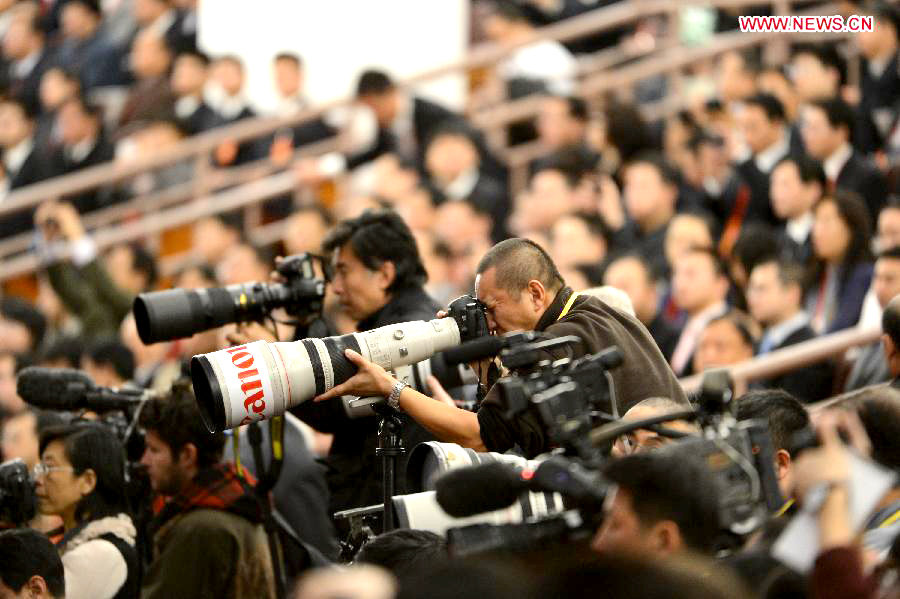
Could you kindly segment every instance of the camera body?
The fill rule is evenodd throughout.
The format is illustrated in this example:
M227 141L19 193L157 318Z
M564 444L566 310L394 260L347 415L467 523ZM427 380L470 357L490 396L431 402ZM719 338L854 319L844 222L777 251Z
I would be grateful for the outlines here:
M472 295L463 295L451 302L448 307L448 315L456 321L459 328L461 341L464 342L491 335L487 320L485 304Z
M16 527L22 526L34 518L37 512L37 502L34 483L29 474L26 464L20 459L14 459L0 464L0 524Z

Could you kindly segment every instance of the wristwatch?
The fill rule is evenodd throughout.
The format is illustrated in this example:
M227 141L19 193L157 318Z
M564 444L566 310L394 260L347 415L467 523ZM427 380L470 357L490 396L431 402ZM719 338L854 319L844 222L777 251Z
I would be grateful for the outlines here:
M393 386L389 395L387 398L387 404L392 408L400 411L399 398L402 392L408 385L407 383L398 380Z

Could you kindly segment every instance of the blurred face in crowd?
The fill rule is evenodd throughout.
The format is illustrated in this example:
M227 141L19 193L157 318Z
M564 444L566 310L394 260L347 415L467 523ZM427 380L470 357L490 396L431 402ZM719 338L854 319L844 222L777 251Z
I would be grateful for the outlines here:
M120 326L119 336L124 345L131 351L134 356L136 368L148 368L160 364L165 358L169 350L170 344L163 342L146 345L142 342L138 334L133 314L129 313L125 318Z
M6 318L0 314L0 351L16 353L28 353L35 342L30 331L23 323L17 320Z
M130 58L131 69L139 79L161 77L167 74L171 60L171 54L167 47L163 38L149 30L138 34L133 43Z
M670 265L674 265L680 258L692 248L711 248L713 244L712 236L708 226L703 218L695 215L683 214L673 218L666 232L665 241L665 251L667 260Z
M629 216L638 224L643 231L649 233L668 222L673 214L677 195L677 189L665 181L658 170L651 164L638 162L630 165L625 169L624 188L625 205Z
M780 279L778 264L771 262L767 262L756 266L751 273L747 290L747 299L750 313L756 321L767 327L776 325L793 316L799 310L802 297L802 290L796 285L784 285Z
M192 235L193 241L193 247L199 252L201 261L210 264L216 264L222 259L228 249L239 242L239 235L234 229L227 227L219 220L215 218L209 217L201 219L194 224Z
M521 234L527 231L548 231L560 216L570 212L574 202L573 189L563 174L557 170L546 169L538 172L532 177L529 190L519 195L516 199L514 212L511 218L511 225L517 233Z
M211 78L225 91L228 96L237 96L242 92L244 85L244 72L242 66L233 60L229 59L215 61L211 71Z
M571 115L568 102L564 98L548 97L543 100L541 104L537 122L537 128L539 139L549 148L558 149L579 143L583 139L585 132L585 124Z
M296 96L302 93L302 85L303 83L302 70L298 64L291 60L287 59L280 59L275 61L274 66L274 77L275 85L279 95L284 98L288 98Z
M728 286L727 279L722 275L717 273L711 256L701 252L690 252L682 256L673 266L672 292L674 301L679 308L684 310L690 315L694 315L723 300L727 294Z
M18 395L16 389L16 362L14 356L9 353L0 353L0 412L4 412L10 414L18 413L24 409L25 405L23 401Z
M145 448L140 463L146 470L152 489L157 493L164 496L172 496L177 494L191 479L196 469L196 450L193 445L189 443L174 456L171 448L154 430L147 430L145 438Z
M802 119L801 132L806 149L810 156L821 161L825 160L848 139L848 133L844 127L835 128L831 126L824 110L816 106L809 106L804 109Z
M218 267L219 279L226 285L268 280L270 269L269 265L261 262L255 250L247 244L240 244L227 249Z
M99 16L88 9L79 2L66 2L63 6L60 15L62 31L67 38L85 39L91 36L99 25Z
M430 232L435 228L436 210L429 191L421 186L417 186L400 196L394 207L396 211L413 232Z
M377 269L371 270L358 258L349 242L334 251L332 262L333 277L331 283L331 289L338 297L343 311L356 322L361 321L373 314L387 304L390 298L388 289L394 280L396 273L393 262L385 262Z
M65 76L60 68L51 68L45 72L41 79L39 91L40 99L42 105L44 109L50 111L54 110L60 106L68 99L75 96L78 90L77 84Z
M172 90L176 95L181 97L201 94L207 79L208 69L201 59L187 53L177 57L174 64L170 82Z
M900 259L888 257L881 257L876 261L874 270L872 287L883 310L893 298L900 294Z
M727 103L741 99L755 93L755 80L752 74L748 71L743 57L737 52L728 52L718 60L716 80L718 84L720 97Z
M474 249L481 249L490 244L491 221L489 217L477 211L467 201L448 201L440 205L437 209L435 217L435 234L446 243L454 253L462 253Z
M816 256L830 263L837 263L841 261L849 246L852 233L840 214L834 202L830 201L822 201L817 206L814 213L814 222L812 232L813 246Z
M477 298L486 304L488 324L492 332L497 335L502 335L510 332L534 330L542 315L553 298L548 296L542 284L534 280L529 283L529 287L517 293L511 292L498 286L496 279L496 267L491 267L476 277L475 292Z
M61 107L57 117L57 121L59 128L61 138L66 145L73 145L83 141L93 139L97 134L99 127L99 123L91 116L83 111L79 102L75 101L71 101L66 103Z
M445 186L454 182L459 176L478 168L479 160L477 151L473 143L463 135L440 135L429 144L426 153L426 167L428 172L438 185Z
M793 57L790 68L791 76L798 94L802 102L808 102L818 99L836 96L840 83L839 75L835 69L826 67L817 57L809 53L799 53Z
M117 286L134 294L144 291L147 284L147 278L145 274L139 271L134 268L134 256L131 248L124 244L113 247L106 255L104 260L106 268L114 282Z
M22 459L31 471L39 459L39 441L36 426L36 416L30 411L24 411L4 421L0 430L0 462L16 458Z
M873 31L862 31L856 34L856 43L862 55L869 60L877 59L896 51L897 47L897 32L894 28L893 24L886 20L880 19L876 16Z
M771 173L770 188L770 196L773 210L780 219L788 219L799 218L811 210L813 205L820 199L822 192L821 186L816 182L805 183L801 178L796 163L789 160L778 164Z
M577 216L569 215L563 217L556 221L551 230L551 256L558 267L569 267L582 264L599 265L606 256L607 244L604 238L591 230L587 222Z
M449 256L442 252L437 251L439 247L437 238L429 232L425 231L414 232L418 250L428 276L428 286L435 286L445 284L449 282L451 278L450 271L450 263Z
M32 134L33 128L32 124L25 115L23 110L19 105L9 102L0 102L0 147L7 149L12 148L26 139Z
M400 92L395 88L387 90L383 93L374 93L366 94L360 97L359 101L370 108L374 113L377 121L381 126L386 127L391 125L395 119L399 111L400 103Z
M667 555L680 550L683 546L677 524L669 520L662 520L652 524L642 522L635 509L630 491L622 487L614 486L607 497L603 522L592 540L591 547L594 551L603 554L629 554L645 557L651 555Z
M705 328L700 337L694 359L694 372L703 372L711 368L717 368L738 363L753 357L754 351L752 344L748 343L736 326L730 320L723 319L712 322Z
M745 141L754 154L762 152L777 142L783 133L782 122L775 120L771 120L761 106L750 104L746 104L740 114L740 122Z
M150 25L153 21L164 14L168 9L167 3L160 0L134 0L134 16L140 26L145 26Z
M82 356L81 369L98 385L106 387L117 388L125 384L127 381L121 378L116 372L112 364L103 364L95 362L88 356Z
M795 90L790 80L780 73L774 70L767 70L757 75L757 87L760 92L772 95L780 101L785 110L788 120L792 120L797 110L798 98Z
M614 261L606 270L604 274L604 284L620 289L626 293L631 300L638 318L646 325L652 322L656 315L659 301L657 290L648 270L636 258L626 257Z
M900 207L896 207L888 206L881 210L878 217L877 226L877 245L880 252L893 247L900 246Z
M287 255L292 255L305 252L318 254L321 250L322 242L329 228L322 215L314 210L302 210L294 213L288 220L283 236L283 241Z
M654 431L645 429L639 429L617 439L612 449L612 456L620 457L634 453L656 449L673 442L673 440ZM679 410L678 408L670 407L660 407L636 405L627 411L622 417L622 421L638 421L665 415ZM670 429L690 434L696 434L698 431L696 426L684 420L665 421L661 426Z
M79 501L93 490L96 484L96 473L91 469L87 469L79 475L74 474L73 468L66 455L63 440L57 439L47 444L41 456L41 461L48 470L46 474L36 477L36 491L40 513L47 515L60 515L68 528L75 520L75 512Z
M32 31L27 19L19 18L11 21L2 41L3 56L12 61L22 60L34 52L40 49L42 40L41 36Z

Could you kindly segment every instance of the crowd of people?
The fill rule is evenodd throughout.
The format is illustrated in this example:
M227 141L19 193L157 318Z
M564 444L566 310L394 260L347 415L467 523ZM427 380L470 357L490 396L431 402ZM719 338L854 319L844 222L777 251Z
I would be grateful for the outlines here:
M385 69L368 69L358 77L353 105L253 142L223 143L209 159L220 169L266 158L292 171L299 194L265 203L266 220L284 219L280 241L257 246L241 212L223 212L192 223L190 256L173 272L150 244L126 243L102 250L85 224L84 214L192 178L192 165L175 164L156 173L0 217L0 238L29 232L41 264L35 297L0 295L0 463L19 458L32 476L38 511L20 523L7 510L12 480L0 475L0 542L0 597L385 597L615 596L875 598L900 596L900 455L900 7L884 1L848 7L874 18L874 29L837 42L794 46L786 65L765 64L761 51L731 51L693 65L682 75L683 109L657 122L646 122L638 108L671 92L661 80L642 85L630 96L586 100L577 94L579 55L614 45L633 55L659 32L656 20L563 45L550 39L520 46L488 73L472 95L473 107L540 93L538 117L509 125L508 139L541 148L518 194L501 153L463 115L398 84ZM632 430L614 440L600 468L609 490L587 537L460 560L444 532L402 529L374 535L352 556L335 512L378 505L384 495L377 418L352 414L342 396L383 396L402 424L402 473L412 448L427 440L534 458L567 446L534 409L509 415L497 382L511 375L496 360L470 364L468 384L431 377L412 386L350 349L345 355L357 374L286 412L282 476L260 492L269 470L253 446L256 429L208 433L189 380L191 357L250 342L321 337L434 318L464 293L478 297L492 334L527 331L580 338L578 345L546 351L547 359L585 356L618 346L623 363L609 372L616 399L599 407L626 422L679 413L666 427ZM0 1L0 146L5 192L104 162L153 155L192 135L253 116L240 57L205 55L196 44L196 0ZM688 412L698 405L678 379L735 364L852 327L883 330L874 343L734 389L733 417L764 422L773 444L772 474L783 502L752 534L723 534L721 481L672 437L702 432ZM281 313L266 323L235 323L172 341L143 344L132 308L137 294L169 288L200 289L275 280L276 256L321 254L327 287L320 318L297 326ZM101 387L153 391L129 428L118 413L69 413L32 407L17 391L17 376L28 366L79 369ZM589 2L476 1L478 38L516 45L540 26L594 8ZM271 64L280 116L309 108L301 57L283 52ZM787 546L787 553L811 553L806 568L780 562L791 527L802 519L813 528L814 547ZM292 160L289 150L337 136L338 151ZM863 473L888 489L860 508ZM395 494L422 491L400 473ZM734 28L728 12L719 11L714 29ZM797 444L803 433L819 439L815 447Z

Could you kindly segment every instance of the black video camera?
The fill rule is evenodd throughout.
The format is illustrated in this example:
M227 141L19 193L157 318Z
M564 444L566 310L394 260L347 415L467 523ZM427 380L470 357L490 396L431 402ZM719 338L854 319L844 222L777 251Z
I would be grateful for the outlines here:
M174 289L140 294L135 300L133 310L139 336L145 344L190 337L194 334L228 324L242 322L262 322L275 309L282 308L299 323L305 323L321 314L325 292L325 280L316 276L315 265L317 261L327 270L327 265L321 256L304 253L284 258L275 269L285 279L284 283L257 282L210 289Z
M615 389L608 371L621 365L623 358L620 350L614 346L601 352L576 359L546 360L546 351L551 348L581 342L577 336L567 336L518 344L501 351L501 359L505 367L515 370L529 369L528 374L501 379L497 383L507 419L511 419L527 410L533 410L539 417L550 440L585 460L594 461L599 457L590 442L590 431L595 425L595 413L616 413Z
M15 459L0 464L0 526L21 527L35 517L37 510L37 503L34 484L29 475L27 465L20 459Z

